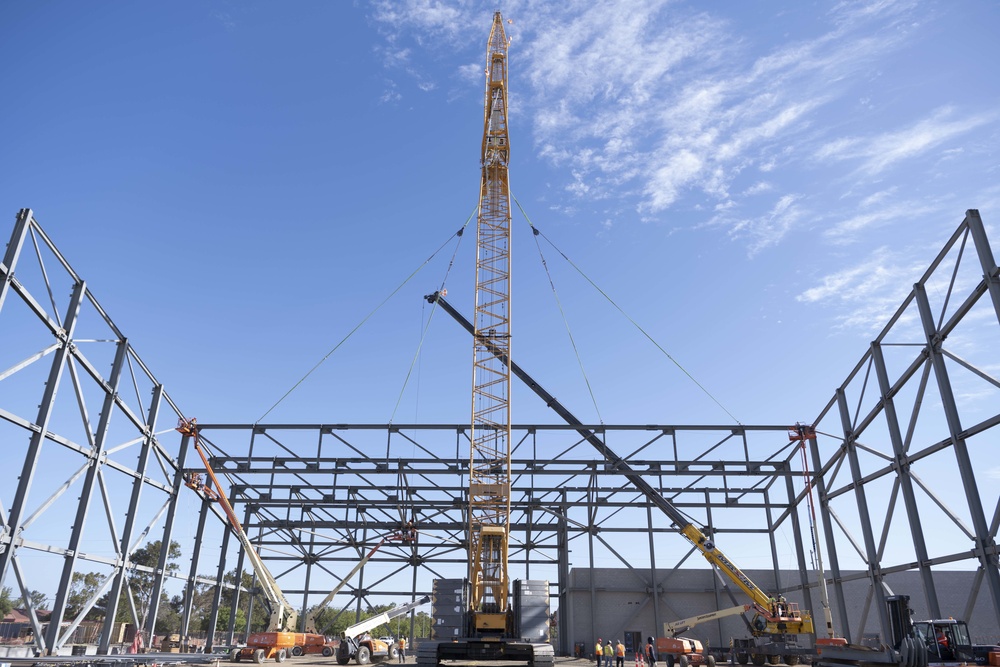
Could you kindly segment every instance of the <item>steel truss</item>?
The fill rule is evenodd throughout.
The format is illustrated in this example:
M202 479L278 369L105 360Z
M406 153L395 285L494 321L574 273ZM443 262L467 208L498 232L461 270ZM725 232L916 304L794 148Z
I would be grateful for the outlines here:
M996 537L1000 516L996 487L987 482L1000 421L1000 383L995 379L1000 338L1000 276L977 211L970 212L815 422L820 435L810 446L810 479L817 493L838 630L850 638L885 624L880 605L890 574L919 571L923 591L899 591L924 601L932 615L963 615L981 595L990 596L1000 627L1000 597ZM10 571L20 592L47 588L52 571L61 574L43 649L59 651L76 625L101 595L129 586L134 552L151 538L168 544L178 528L182 478L188 445L172 430L180 411L27 210L20 213L0 271L0 331L4 335L0 371L0 437L10 460L23 460L22 469L0 472L0 563L5 585ZM516 577L549 579L564 611L569 603L570 569L618 564L632 573L659 626L665 619L663 575L698 562L661 512L624 476L622 464L699 523L736 559L744 546L766 544L774 580L815 610L815 576L808 557L802 457L781 426L518 425L512 427L511 570ZM286 594L305 608L325 595L365 550L389 531L413 520L420 534L415 545L384 547L334 603L356 613L364 606L427 593L431 577L465 576L469 425L279 425L199 424L216 470L231 482L230 496ZM235 632L235 604L229 619L219 618L221 581L236 552L214 504L201 499L195 540L184 547L192 566L174 582L162 573L167 553L161 555L153 593L183 585L186 603L180 633L187 634L195 583L216 585L210 622ZM947 566L977 569L965 609L941 609L934 574ZM101 589L70 619L66 615L72 574L103 566ZM859 577L870 581L869 603L862 615L851 614L844 602L843 584ZM776 534L785 531L795 546L796 575L783 582ZM52 515L75 517L68 534L41 530ZM561 650L569 650L567 614L559 613ZM717 581L712 592L720 606L728 606L728 592ZM203 566L208 545L221 543L218 560ZM865 560L866 572L851 575L851 557ZM103 521L87 521L89 509L103 508ZM108 650L111 621L107 621L100 648ZM594 602L601 593L591 577L589 595ZM55 564L47 569L27 567L28 561ZM108 556L89 545L106 541ZM155 604L144 627L155 627Z

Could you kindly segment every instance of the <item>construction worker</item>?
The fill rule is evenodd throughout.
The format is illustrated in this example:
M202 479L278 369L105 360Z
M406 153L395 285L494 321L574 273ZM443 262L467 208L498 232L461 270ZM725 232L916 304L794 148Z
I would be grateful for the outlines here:
M406 638L401 636L399 640L398 651L398 662L401 663L405 662Z
M615 652L616 656L616 667L624 667L625 647L621 640L616 640Z
M605 667L613 667L614 649L610 640L603 648L604 659L604 663Z
M656 659L654 641L653 637L649 636L647 640L647 644L645 648L646 660L648 667L655 667Z
M938 649L941 659L952 659L952 652L951 652L948 638L945 633L943 628L939 627L938 626L936 636L936 641L938 645Z
M603 660L603 650L602 639L598 637L595 649L595 656L597 664L597 667L601 667Z
M779 595L777 604L778 608L778 616L781 617L785 616L787 613L787 601L783 595Z

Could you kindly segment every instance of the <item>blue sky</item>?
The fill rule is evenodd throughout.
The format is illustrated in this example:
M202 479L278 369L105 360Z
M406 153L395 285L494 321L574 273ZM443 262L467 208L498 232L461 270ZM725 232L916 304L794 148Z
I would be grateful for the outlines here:
M510 47L512 191L534 224L741 422L770 424L812 419L968 208L980 208L988 225L1000 191L997 181L998 84L989 71L998 47L990 36L1000 18L996 3L885 2L866 3L504 3ZM0 178L10 217L22 206L30 208L185 411L205 421L255 421L461 225L476 205L485 41L494 7L479 3L42 3L6 3L0 11L13 38L1 47L9 101L0 112L7 155ZM514 222L514 353L523 365L587 421L729 423L730 419L542 240L544 254L580 355L578 363L527 225L518 213ZM268 417L278 421L389 421L466 420L469 342L445 317L435 318L409 383L403 388L428 311L419 297L439 287L454 248L450 245ZM467 311L472 307L474 236L462 243L447 285L452 302ZM515 404L515 421L548 419L527 394ZM808 365L810 381L790 392L781 368Z
M584 421L612 423L791 423L815 417L970 207L979 208L996 244L1000 189L998 174L1000 8L995 2L503 2L510 44L511 190L544 238L535 237L515 206L512 356ZM0 81L8 97L0 112L5 158L0 165L0 196L10 223L21 206L30 209L186 414L205 422L255 422L335 346L339 348L266 418L274 422L466 422L470 411L471 342L455 323L420 299L445 283L452 304L472 311L474 234L436 253L477 206L485 46L495 5L476 2L210 2L3 3ZM556 421L532 394L515 387L514 421L521 423ZM618 306L715 398L724 410L628 321ZM405 280L406 284L353 335L343 339Z

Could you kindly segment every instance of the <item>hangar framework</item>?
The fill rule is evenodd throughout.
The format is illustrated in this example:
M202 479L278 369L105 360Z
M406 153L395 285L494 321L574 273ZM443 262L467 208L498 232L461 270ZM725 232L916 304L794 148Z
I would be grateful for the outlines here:
M818 610L803 481L807 476L817 495L836 626L849 640L887 624L882 603L892 573L917 572L922 590L900 591L922 600L931 615L968 617L980 596L988 597L1000 628L1000 575L996 537L1000 522L995 457L1000 411L1000 274L979 213L971 209L813 423L819 434L804 456L783 425L516 425L513 430L512 572L525 578L548 579L563 609L570 568L617 564L633 573L638 591L653 611L657 628L670 613L660 575L697 562L669 522L622 474L621 461L697 522L736 558L746 541L769 545L770 568L783 591ZM198 469L174 426L183 413L27 208L20 211L0 268L0 440L11 464L0 472L0 572L2 583L25 596L59 578L50 620L44 626L28 607L41 650L58 652L102 596L109 595L100 649L106 653L121 590L133 615L152 635L160 592L172 588L187 591L179 633L187 634L195 584L217 584L243 561L214 504L199 499L193 541L183 546L191 564L171 574L165 548L156 566L136 565L134 554L152 539L166 545L192 523L185 510L184 472ZM226 490L284 591L305 609L326 594L353 560L388 532L412 520L421 532L416 544L383 549L336 600L346 610L429 592L431 578L464 576L468 424L200 424L214 466L232 485ZM949 567L975 570L964 608L941 608L933 574ZM850 617L838 587L857 578L868 579L868 603L860 616ZM71 599L74 574L97 570L98 588L83 602ZM218 617L223 585L215 585L210 623L235 633L235 605L229 619ZM778 572L789 569L779 535L790 536L793 578L782 581ZM721 607L731 605L732 593L717 579L711 591ZM557 650L569 652L570 632L560 614ZM153 580L153 589L140 594L133 583L143 577Z

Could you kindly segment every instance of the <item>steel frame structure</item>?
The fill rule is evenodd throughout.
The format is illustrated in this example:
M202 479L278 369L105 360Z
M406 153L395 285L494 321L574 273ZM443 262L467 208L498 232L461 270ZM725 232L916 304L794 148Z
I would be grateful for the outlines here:
M187 634L194 585L221 582L235 551L216 505L201 499L189 570L173 579L165 573L165 549L156 568L139 569L130 559L149 539L168 544L179 527L178 505L182 492L188 444L172 429L180 411L27 209L20 212L0 268L0 433L7 458L24 457L20 469L0 470L0 576L25 596L60 574L48 631L32 616L42 650L62 650L72 629L103 594L130 589L134 573L154 574L153 601L164 588L185 587L182 633ZM1000 336L1000 275L979 214L971 210L815 421L820 436L808 446L838 630L851 640L880 625L888 574L918 571L923 590L901 591L924 600L934 615L963 615L980 595L990 597L1000 627L1000 578L996 538L1000 517L997 489L987 484L1000 422L1000 383L995 377ZM575 425L512 425L511 567L526 578L549 578L563 610L571 568L618 562L648 584L642 590L663 623L661 574L679 569L692 554L664 516L623 476L618 460L702 524L728 553L732 544L767 543L776 582L781 580L777 533L787 531L794 545L797 576L779 585L814 609L815 576L807 556L801 452L786 436L786 425L738 426L586 425L605 448L600 451ZM322 598L346 567L390 529L416 517L420 540L406 547L383 548L337 598L346 610L427 592L429 577L465 575L469 426L444 424L200 425L217 472L228 478L233 504L291 601ZM933 573L945 567L976 569L966 609L940 609ZM96 595L69 617L71 576L95 566L106 575ZM850 617L837 590L854 577L870 581L869 606L861 617ZM218 619L222 586L216 585L210 620L235 632L235 603L228 619ZM210 575L199 573L212 541L223 544ZM46 530L46 521L73 516L70 530ZM114 613L108 613L100 650L107 651ZM729 606L727 589L716 583L718 607ZM865 572L850 575L852 557L864 559ZM151 605L144 627L154 628L157 606ZM560 615L560 642L569 641L564 615ZM639 541L643 549L622 548L622 540ZM127 595L136 619L142 603ZM90 545L106 542L107 554Z

